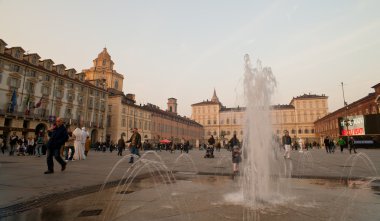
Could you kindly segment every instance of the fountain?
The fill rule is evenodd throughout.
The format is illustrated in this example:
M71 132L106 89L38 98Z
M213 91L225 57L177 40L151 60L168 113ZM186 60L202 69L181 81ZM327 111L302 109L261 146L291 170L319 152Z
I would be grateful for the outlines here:
M194 150L187 154L176 155L146 151L132 166L127 163L128 155L118 160L109 173L99 191L70 198L48 205L42 206L26 212L5 217L6 221L23 220L37 221L50 220L73 220L77 221L94 220L102 221L107 220L121 221L128 220L204 220L211 221L234 220L247 220L252 221L279 220L379 220L378 206L380 191L376 166L367 155L361 153L349 157L344 165L339 165L344 169L335 172L342 177L335 179L315 178L319 175L331 175L331 168L325 167L316 160L325 158L324 151L320 150L305 151L301 153L296 152L291 160L284 159L282 150L274 140L271 125L270 99L276 87L276 81L269 66L263 68L259 60L256 68L252 68L249 56L245 55L244 91L246 102L245 124L241 173L237 180L231 178L231 155L228 151L218 153L215 159L204 159L202 151ZM365 179L355 178L353 174L365 174ZM120 167L127 168L122 174L116 173Z
M277 188L272 184L278 183L279 173L276 169L278 169L276 157L272 140L273 140L270 111L271 97L276 86L276 80L272 72L270 67L262 67L261 62L257 60L257 66L253 70L248 53L244 58L245 62L244 85L244 90L246 105L244 138L242 147L243 151L243 172L240 180L242 188L242 193L244 197L244 202L247 206L256 207L264 203L271 203L274 199L278 200L278 195Z

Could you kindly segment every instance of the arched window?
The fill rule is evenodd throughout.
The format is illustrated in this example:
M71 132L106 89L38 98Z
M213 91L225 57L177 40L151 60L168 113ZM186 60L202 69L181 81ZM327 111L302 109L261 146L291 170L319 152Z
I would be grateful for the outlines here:
M306 128L304 131L305 134L308 134L309 132L308 128L307 130Z
M300 128L298 131L298 134L302 134L302 130Z
M292 134L295 134L296 132L295 128L294 130L293 128L291 131Z

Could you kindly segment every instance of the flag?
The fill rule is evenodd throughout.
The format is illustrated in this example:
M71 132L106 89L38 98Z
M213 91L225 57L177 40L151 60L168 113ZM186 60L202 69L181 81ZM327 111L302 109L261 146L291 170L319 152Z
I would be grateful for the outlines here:
M29 115L30 113L30 95L28 95L25 101L25 105L26 107L25 111L25 115Z
M34 108L39 108L41 106L42 102L43 96L42 96L39 101L39 102L34 105Z
M15 110L15 108L17 104L17 94L15 89L14 89L11 100L10 111L10 112L14 112Z
M29 115L30 113L30 101L28 100L25 112L25 115Z

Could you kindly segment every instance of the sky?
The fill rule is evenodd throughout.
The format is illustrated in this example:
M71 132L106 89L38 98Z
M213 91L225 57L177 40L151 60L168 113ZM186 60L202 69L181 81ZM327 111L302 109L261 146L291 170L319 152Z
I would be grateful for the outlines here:
M78 71L92 67L92 62L105 46L115 64L113 69L124 75L124 93L132 93L136 95L137 103L152 103L166 110L168 98L173 97L177 99L179 115L191 117L191 104L211 99L214 89L223 105L229 107L244 106L243 84L244 66L244 55L249 54L253 65L259 58L263 65L271 67L277 81L277 87L272 99L272 104L289 104L292 98L307 93L329 96L329 111L331 112L343 106L343 99L341 83L343 81L346 101L351 103L373 92L372 86L380 82L380 1L351 0L282 0L276 1L232 0L110 0L106 1L94 0L0 0L0 37L11 47L20 46L29 53L38 53L42 59L50 58L57 64L63 64L68 68L74 68Z

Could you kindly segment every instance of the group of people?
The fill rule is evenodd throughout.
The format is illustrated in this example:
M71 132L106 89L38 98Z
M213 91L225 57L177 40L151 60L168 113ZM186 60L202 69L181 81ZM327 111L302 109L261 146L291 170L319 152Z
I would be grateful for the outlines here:
M337 139L331 138L333 137L326 136L324 139L324 144L326 149L326 153L335 153L335 147L337 146L341 147L340 148L341 153L343 153L344 148L347 147L349 151L350 155L352 152L357 153L354 138L349 136L348 141L349 142L345 142L348 140L341 137L340 137Z
M43 137L41 138L37 136L36 138L29 136L31 137L25 138L24 136L20 137L17 136L16 132L12 132L14 133L10 136L9 144L10 146L9 155L12 156L16 154L19 156L23 156L27 155L31 156L34 155L38 156L38 157L42 155L42 145L44 141ZM0 145L2 153L5 154L6 148L7 150L6 142L3 137L0 137Z
M67 163L61 156L63 150L65 153L65 160L82 160L86 159L90 145L90 141L89 136L87 132L84 127L81 129L77 128L73 131L68 130L64 124L63 120L61 118L57 118L55 123L52 127L48 129L48 134L49 138L46 144L47 150L47 165L48 169L44 174L50 174L54 173L54 166L53 157L61 166L61 171L65 171Z
M141 141L141 136L138 132L138 128L133 128L132 131L133 132L129 140L125 141L124 139L125 133L122 133L120 138L117 143L118 153L119 156L122 156L122 151L125 150L126 146L126 143L129 143L129 147L131 154L130 158L129 163L133 163L134 161L134 156L139 156L140 158L139 149L140 149L142 144Z
M340 147L341 153L343 153L343 150L346 145L349 150L349 151L351 155L351 152L357 153L354 140L353 137L348 137L349 141L347 143L344 138L341 137L336 140L330 137L326 136L324 139L324 144L326 151L326 153L334 153L335 151L335 147L338 146ZM290 153L292 149L292 140L290 136L288 131L284 131L284 135L282 138L282 145L285 149L284 158L289 159L290 157ZM299 153L304 151L306 146L302 138L298 138L295 142L297 142L297 144L300 148L300 149Z

